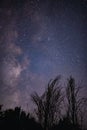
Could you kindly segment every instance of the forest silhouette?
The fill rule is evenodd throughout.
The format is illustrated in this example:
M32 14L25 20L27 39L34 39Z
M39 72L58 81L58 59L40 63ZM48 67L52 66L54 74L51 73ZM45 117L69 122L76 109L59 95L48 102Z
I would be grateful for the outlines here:
M12 109L3 110L3 105L0 105L0 130L7 130L5 129L12 130L83 130L84 128L84 114L86 113L87 107L87 99L84 97L79 96L81 92L80 92L82 88L81 86L77 86L75 82L75 80L71 75L67 81L67 83L66 87L62 87L60 83L60 76L57 76L55 79L51 80L50 81L47 86L47 87L41 96L39 96L37 92L32 93L31 95L31 99L36 106L35 109L35 114L37 115L33 116L32 116L31 112L27 113L19 107L14 107L16 108Z

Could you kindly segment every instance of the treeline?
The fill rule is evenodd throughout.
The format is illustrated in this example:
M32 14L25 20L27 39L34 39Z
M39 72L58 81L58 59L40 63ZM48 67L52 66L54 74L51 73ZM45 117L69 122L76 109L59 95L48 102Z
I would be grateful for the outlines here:
M32 117L31 117L29 113L27 115L26 112L21 109L20 107L16 107L15 109L10 109L3 111L0 109L0 130L37 130L35 129L40 130L42 129L39 123L35 121L36 120Z
M81 92L80 92L82 88L81 86L77 86L73 77L71 77L68 79L66 87L62 87L60 83L60 76L57 77L49 82L46 89L45 90L41 96L37 95L39 94L35 92L31 95L31 98L33 102L36 106L35 108L35 112L36 116L34 117L29 113L28 114L19 107L17 107L14 109L9 109L4 111L2 110L2 106L0 106L0 130L7 130L5 129L14 130L30 130L28 129L34 130L38 129L39 130L66 130L64 129L71 130L83 130L84 126L84 115L86 114L87 106L87 100L85 97L81 97ZM35 118L36 117L36 120Z

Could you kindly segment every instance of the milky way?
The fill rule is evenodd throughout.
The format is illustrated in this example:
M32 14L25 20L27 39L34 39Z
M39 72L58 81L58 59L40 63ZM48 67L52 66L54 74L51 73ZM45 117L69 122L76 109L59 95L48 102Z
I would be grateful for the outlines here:
M6 107L13 107L19 105L26 109L30 101L30 95L33 91L37 91L40 95L45 88L48 81L58 75L62 75L65 81L71 74L78 82L83 80L83 85L87 86L86 79L87 81L87 35L86 37L87 31L87 1L85 0L55 0L2 0L0 3L0 104L2 104ZM86 87L85 88L85 89L87 93Z

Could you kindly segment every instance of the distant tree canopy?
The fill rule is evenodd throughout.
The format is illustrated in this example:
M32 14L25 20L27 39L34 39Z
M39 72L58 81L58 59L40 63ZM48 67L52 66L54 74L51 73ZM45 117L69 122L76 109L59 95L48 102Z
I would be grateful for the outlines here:
M5 129L12 130L27 130L31 129L34 130L39 129L37 130L42 130L42 129L39 123L37 123L33 117L32 118L28 112L28 114L24 113L26 112L24 111L19 107L15 107L15 109L9 109L1 112L4 114L0 114L0 130L7 130Z

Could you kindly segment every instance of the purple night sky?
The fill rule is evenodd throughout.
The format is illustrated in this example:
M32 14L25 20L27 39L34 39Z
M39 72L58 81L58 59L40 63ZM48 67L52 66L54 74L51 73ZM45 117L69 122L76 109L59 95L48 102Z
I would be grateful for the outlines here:
M71 75L76 79L77 83L82 81L82 83L85 88L85 92L82 93L87 94L87 0L0 0L0 104L3 104L5 108L12 107L20 105L25 109L27 109L27 104L30 104L30 94L35 91L36 91L40 94L43 92L48 82L51 78L55 78L58 74L62 75L61 82L66 82L70 75Z

